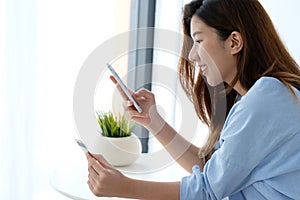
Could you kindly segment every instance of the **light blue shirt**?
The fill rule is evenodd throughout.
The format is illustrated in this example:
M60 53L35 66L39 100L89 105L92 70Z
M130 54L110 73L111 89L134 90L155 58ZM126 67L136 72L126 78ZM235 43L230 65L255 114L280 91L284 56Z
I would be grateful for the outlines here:
M231 109L226 119L220 138L218 147L210 159L206 164L202 173L196 164L193 168L193 173L189 176L183 178L181 182L180 191L180 200L186 200L222 199L227 197L231 200L239 199L257 200L266 199L273 200L300 199L300 92L294 88L298 101L292 94L284 84L275 78L267 77L262 77L254 85Z

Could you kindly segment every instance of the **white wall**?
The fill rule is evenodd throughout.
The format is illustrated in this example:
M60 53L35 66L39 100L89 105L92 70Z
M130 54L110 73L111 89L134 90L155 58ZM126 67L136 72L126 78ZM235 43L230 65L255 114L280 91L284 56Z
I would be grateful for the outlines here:
M300 5L300 1L296 0L259 0L264 7L267 11L273 22L277 30L289 51L299 65L300 63L300 9L299 11Z

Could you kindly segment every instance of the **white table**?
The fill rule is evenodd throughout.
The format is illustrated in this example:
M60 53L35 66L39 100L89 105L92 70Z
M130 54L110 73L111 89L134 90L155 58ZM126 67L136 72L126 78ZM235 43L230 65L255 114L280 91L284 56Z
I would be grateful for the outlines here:
M123 167L118 167L118 169L128 176L134 178L146 180L165 181L180 181L182 177L189 174L183 169L175 162L172 159L165 151L162 151L157 154L141 154L141 155L136 162L129 166ZM100 198L95 196L89 189L87 182L88 173L87 164L87 160L83 154L75 159L71 159L69 164L64 165L68 167L58 169L52 176L50 182L53 188L60 193L72 199L81 200L108 199L121 199L119 198Z

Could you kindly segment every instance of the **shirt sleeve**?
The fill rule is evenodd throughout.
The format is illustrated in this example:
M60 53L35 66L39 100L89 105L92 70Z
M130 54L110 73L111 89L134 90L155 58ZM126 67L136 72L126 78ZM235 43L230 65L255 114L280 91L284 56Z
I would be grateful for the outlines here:
M209 161L205 165L202 174L199 167L194 165L192 175L185 177L181 180L180 195L180 200L207 200L222 199L240 189L247 176L249 175L250 171L241 164L239 163L244 161L244 155L239 154L245 151L240 148L248 148L244 144L247 140L244 134L239 132L245 133L245 131L252 132L245 127L241 127L239 122L239 130L238 130L230 124L233 119L235 125L235 118L241 118L239 111L234 111L232 116L229 121L227 127L222 131L227 137L220 140L220 148L216 150ZM249 114L246 117L242 119L245 124L252 118ZM226 134L229 129L231 129L230 134ZM237 157L239 161L233 159Z
M267 174L259 177L253 176L253 171L258 170L263 159L267 156L295 133L292 127L287 127L277 122L283 122L282 118L286 112L285 107L281 102L286 102L285 95L277 94L287 89L281 90L277 87L270 89L266 83L256 84L256 88L240 100L231 110L226 120L220 139L220 148L214 152L211 158L206 164L202 173L197 165L193 167L193 173L189 176L183 178L181 182L180 191L180 200L190 200L221 199L236 193L248 187L259 179L266 179ZM283 132L288 134L273 134ZM276 113L274 110L276 107Z
M192 175L185 177L182 179L180 187L180 199L183 200L188 200L199 199L199 197L202 197L202 199L216 199L214 196L213 191L209 188L209 184L205 184L206 180L205 181L205 177L200 171L200 169L198 165L194 165L192 169L193 172ZM205 187L203 186L208 185Z

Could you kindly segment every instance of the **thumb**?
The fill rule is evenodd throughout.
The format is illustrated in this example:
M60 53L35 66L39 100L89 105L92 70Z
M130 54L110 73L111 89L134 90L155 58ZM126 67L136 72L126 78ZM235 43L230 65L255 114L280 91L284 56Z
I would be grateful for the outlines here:
M109 163L103 156L104 155L98 154L91 154L92 157L100 163L103 167L108 168L112 168L112 167Z
M154 94L148 90L143 88L143 89L140 90L133 94L137 97L143 97L147 99L150 98L154 98Z

